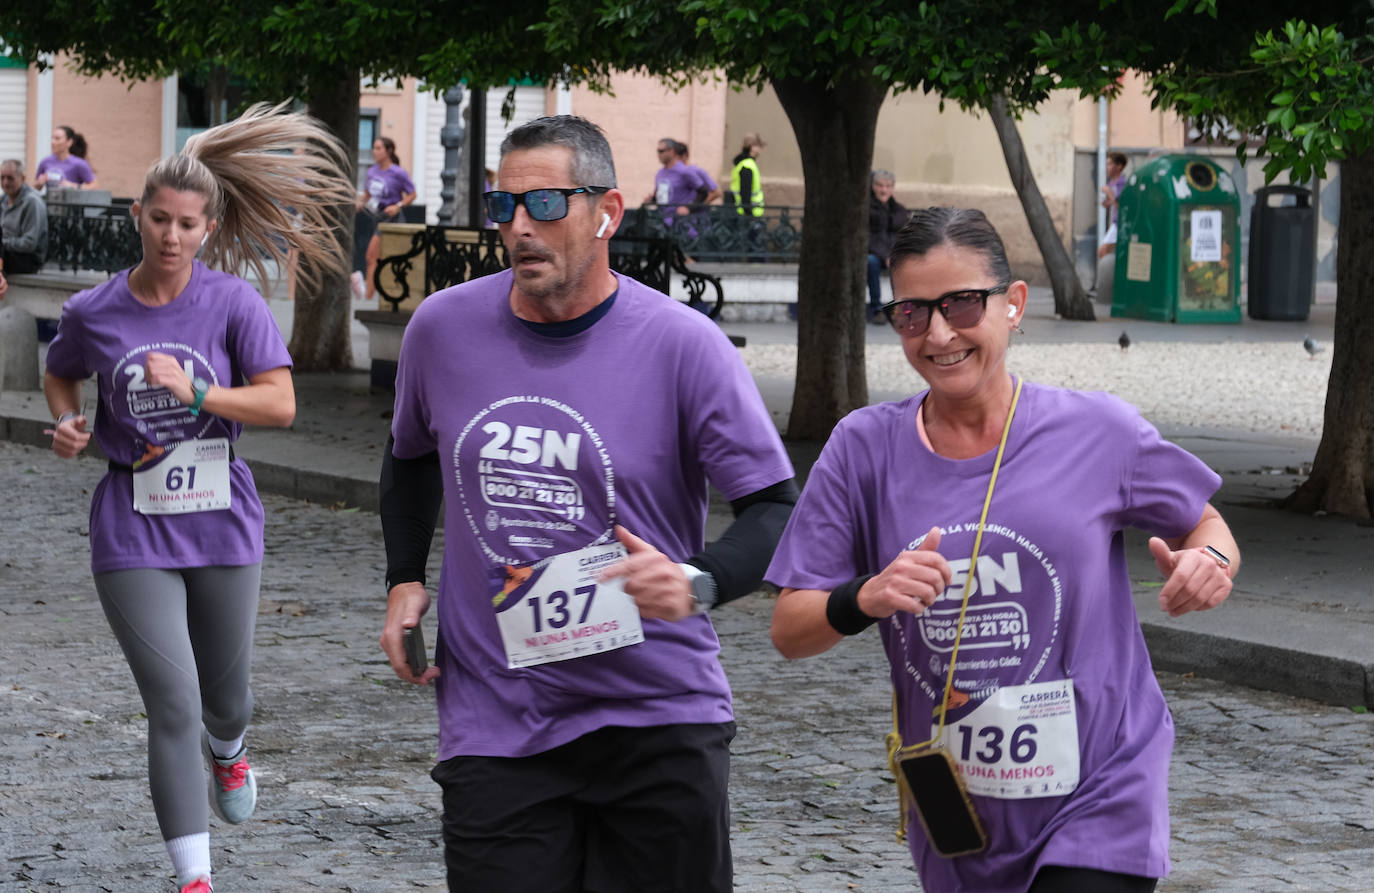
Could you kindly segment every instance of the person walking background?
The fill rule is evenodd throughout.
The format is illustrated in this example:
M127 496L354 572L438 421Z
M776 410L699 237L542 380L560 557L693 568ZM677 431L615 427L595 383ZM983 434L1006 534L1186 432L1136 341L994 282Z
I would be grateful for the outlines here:
M398 222L401 218L402 208L412 203L417 195L417 190L409 174L401 165L395 149L395 142L388 137L379 137L373 141L372 152L374 164L369 167L364 178L365 191L357 196L356 205L358 209L371 215L378 224L385 222ZM366 255L366 298L371 300L375 291L374 274L380 251L380 233L374 230L367 242Z
M87 146L85 138L68 125L61 125L54 129L51 138L52 153L41 160L36 170L34 182L36 188L65 187L84 189L96 188L97 183L95 175L87 160Z
M743 136L741 151L733 158L730 181L730 190L739 215L744 216L762 217L764 213L764 196L761 180L761 175L757 160L766 144L758 134L748 133Z
M1241 556L1227 524L1209 501L1221 479L1194 456L1167 441L1129 405L1107 394L1079 392L1024 382L1006 370L1008 342L1026 307L1027 285L1011 275L1001 239L981 211L930 207L916 212L894 241L891 259L895 300L883 307L909 362L930 388L905 400L862 408L840 422L816 463L765 578L781 587L770 631L779 652L792 659L817 654L876 623L890 664L894 714L888 754L899 783L902 820L920 828L908 841L924 890L982 893L1145 893L1169 870L1168 779L1174 728L1141 634L1123 547L1122 528L1137 526L1155 534L1148 547L1164 579L1157 604L1171 616L1213 608L1228 596Z
M78 455L92 439L81 398L83 380L96 375L98 395L94 434L110 465L93 495L90 513L91 568L102 607L134 674L148 717L148 774L154 809L182 893L210 891L209 807L227 823L245 822L254 812L257 782L246 757L245 733L253 712L250 669L263 549L264 516L251 473L232 450L244 424L287 427L296 413L290 358L265 300L239 276L213 270L197 258L198 251L237 274L250 265L265 282L264 257L283 265L288 245L302 257L300 275L313 281L331 267L343 273L348 265L331 232L329 210L353 196L345 150L318 121L258 104L238 119L191 137L183 150L152 165L132 213L144 251L137 266L67 300L47 356L44 389L54 419L52 449L63 459ZM207 803L204 759L211 769Z

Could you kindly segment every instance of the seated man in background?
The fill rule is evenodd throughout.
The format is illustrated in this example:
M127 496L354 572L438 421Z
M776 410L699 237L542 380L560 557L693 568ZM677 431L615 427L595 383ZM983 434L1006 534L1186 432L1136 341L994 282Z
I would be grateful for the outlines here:
M36 272L41 268L46 256L48 234L46 205L35 189L25 184L23 164L14 158L0 162L0 187L4 194L0 203L0 254L4 257L0 268L7 274Z

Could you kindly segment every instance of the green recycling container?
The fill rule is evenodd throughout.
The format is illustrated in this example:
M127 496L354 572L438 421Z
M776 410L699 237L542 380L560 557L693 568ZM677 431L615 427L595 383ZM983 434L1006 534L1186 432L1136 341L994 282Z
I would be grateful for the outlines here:
M1131 175L1119 201L1112 316L1184 323L1240 323L1240 269L1237 261L1240 244L1240 197L1231 175L1206 157L1169 154L1149 161Z

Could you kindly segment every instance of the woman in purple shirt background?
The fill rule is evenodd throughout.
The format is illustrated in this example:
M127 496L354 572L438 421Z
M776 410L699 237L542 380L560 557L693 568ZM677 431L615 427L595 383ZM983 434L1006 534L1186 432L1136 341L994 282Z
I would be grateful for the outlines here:
M904 747L934 742L947 754L987 837L946 858L917 830L908 841L924 890L987 893L1145 893L1168 871L1168 775L1173 725L1140 632L1121 533L1128 526L1150 531L1149 549L1164 579L1157 603L1171 616L1214 607L1226 598L1240 561L1236 542L1210 499L1221 479L1199 460L1166 440L1130 406L1111 396L1020 382L1006 370L1007 345L1026 307L1027 285L1012 277L1001 240L981 212L932 207L914 212L891 248L894 301L883 307L911 365L930 388L908 399L859 409L838 424L808 480L765 578L782 588L771 625L774 643L789 659L815 655L876 623L891 667L895 728ZM935 834L952 827L963 810L953 795L924 819ZM903 775L902 808L919 829Z
M54 129L51 138L52 154L40 160L34 180L34 187L41 189L47 186L55 188L63 186L82 189L92 189L97 185L94 173L86 159L87 147L84 137L69 126L61 125Z
M377 137L372 146L374 163L368 170L364 179L364 191L357 196L356 207L372 215L379 222L399 222L402 208L415 200L417 191L412 179L401 165L395 149L394 141L387 137ZM374 273L380 250L380 233L374 232L366 249L366 298L370 300L375 292Z
M247 467L231 448L245 424L287 427L296 412L290 358L266 302L243 278L208 268L197 255L237 273L252 265L264 282L263 257L283 265L288 248L300 252L301 275L313 279L328 270L346 272L348 261L331 232L329 210L353 196L345 149L314 119L258 104L236 120L192 137L181 152L154 164L131 211L143 246L138 265L67 301L47 356L44 389L54 418L53 451L64 459L77 455L91 440L81 399L83 381L97 376L98 406L93 434L110 464L92 499L89 540L96 591L139 687L148 720L148 779L157 820L182 893L210 892L209 808L230 824L247 820L255 807L256 784L243 743L254 705L249 680L263 547L263 509Z

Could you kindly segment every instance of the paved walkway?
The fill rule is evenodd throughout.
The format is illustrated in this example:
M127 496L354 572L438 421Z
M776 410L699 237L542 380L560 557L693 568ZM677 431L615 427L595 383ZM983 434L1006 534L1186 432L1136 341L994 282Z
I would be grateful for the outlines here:
M1178 728L1171 792L1175 872L1161 891L1374 890L1374 717L1348 708L1374 702L1374 598L1369 584L1374 528L1274 511L1267 502L1293 489L1315 442L1210 429L1202 425L1167 432L1225 476L1218 500L1245 550L1245 568L1226 607L1173 621L1154 608L1154 566L1138 537L1130 548L1141 616ZM226 891L443 889L436 790L426 777L437 737L430 694L395 681L375 644L385 605L379 587L384 563L374 506L376 471L391 409L388 396L369 394L366 373L298 376L300 414L291 432L252 430L239 447L268 494L269 542L256 654L253 753L263 781L261 821L212 829L217 887ZM43 448L47 414L39 394L0 394L0 466L6 504L0 598L0 890L170 890L166 861L151 813L143 766L145 723L136 691L91 590L84 543L89 493L104 469L94 457L63 464ZM732 773L733 839L738 889L750 891L918 890L904 850L893 841L894 794L880 754L889 708L885 663L871 631L814 660L787 663L766 640L771 600L756 594L716 613L739 718ZM1329 343L1330 306L1320 304L1311 322L1194 328L1131 322L1136 338L1299 340L1306 331ZM1039 296L1025 337L1116 340L1121 322L1058 323ZM796 337L791 325L729 326L755 343ZM790 405L790 381L766 379L759 386L775 412ZM800 470L815 457L815 445L792 445ZM710 522L717 531L729 518L719 508ZM873 326L872 339L894 337Z
M1273 510L1272 503L1295 489L1316 452L1316 440L1211 428L1202 417L1194 426L1162 429L1164 434L1194 452L1224 477L1216 501L1232 526L1244 554L1244 568L1224 609L1170 620L1155 607L1157 571L1140 535L1127 536L1142 624L1158 665L1340 704L1374 706L1374 529L1331 518L1302 516ZM391 413L391 395L370 392L366 373L297 375L298 416L291 430L248 429L237 446L263 490L329 505L349 505L375 510L377 473ZM1095 323L1056 320L1048 289L1034 289L1020 338L1039 343L1114 342L1124 326L1137 341L1245 342L1276 341L1299 345L1306 333L1329 345L1334 318L1334 295L1320 295L1309 320L1302 322L1243 321L1241 325L1181 325L1110 319L1104 307ZM44 446L48 414L41 393L0 393L0 438ZM748 344L795 343L795 324L741 323L724 326L729 334L744 335ZM758 385L774 415L784 425L792 394L791 377L759 376ZM798 473L804 475L817 454L818 444L789 444ZM869 326L871 343L896 343L896 335L887 327ZM354 325L355 354L366 356L366 330ZM290 326L290 304L272 302L283 328ZM872 400L895 399L905 394L873 388ZM712 515L717 526L728 522L727 508L717 505Z

